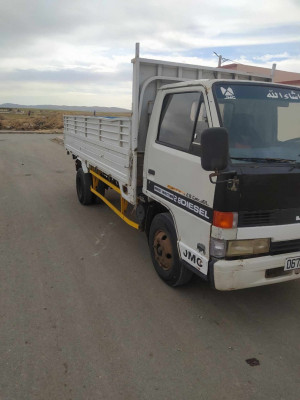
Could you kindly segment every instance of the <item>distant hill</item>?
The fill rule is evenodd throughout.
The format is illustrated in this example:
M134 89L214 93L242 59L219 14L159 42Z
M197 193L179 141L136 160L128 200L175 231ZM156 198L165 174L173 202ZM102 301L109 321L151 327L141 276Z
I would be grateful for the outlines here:
M56 105L22 105L11 103L3 103L5 104L0 104L0 108L9 108L32 109L54 110L67 111L81 111L92 112L94 111L104 113L115 113L130 112L131 110L115 107L105 107L93 106L89 107L85 106L68 106L64 105L60 106Z

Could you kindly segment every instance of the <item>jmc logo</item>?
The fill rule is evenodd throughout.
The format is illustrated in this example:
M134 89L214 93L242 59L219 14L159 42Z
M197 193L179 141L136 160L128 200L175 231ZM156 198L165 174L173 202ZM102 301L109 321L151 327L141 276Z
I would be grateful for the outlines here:
M180 251L182 260L183 260L189 264L194 268L200 272L205 275L207 275L208 269L208 259L203 256L205 255L200 254L181 242L179 242Z
M201 258L196 256L195 254L191 253L191 251L186 250L183 252L183 256L187 259L192 263L195 264L195 263L200 267L202 267L203 263Z

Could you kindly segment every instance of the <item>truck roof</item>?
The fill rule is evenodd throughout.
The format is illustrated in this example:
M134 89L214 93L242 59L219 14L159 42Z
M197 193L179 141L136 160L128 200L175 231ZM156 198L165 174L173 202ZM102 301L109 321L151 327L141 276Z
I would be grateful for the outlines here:
M168 84L161 86L159 90L164 90L172 88L188 87L193 86L198 86L200 85L206 88L206 89L210 89L214 83L219 82L225 82L229 84L238 83L247 83L268 86L275 86L288 87L299 90L299 87L295 87L295 86L277 83L270 82L266 82L251 80L242 80L222 79L201 79L197 80L190 80L177 83Z

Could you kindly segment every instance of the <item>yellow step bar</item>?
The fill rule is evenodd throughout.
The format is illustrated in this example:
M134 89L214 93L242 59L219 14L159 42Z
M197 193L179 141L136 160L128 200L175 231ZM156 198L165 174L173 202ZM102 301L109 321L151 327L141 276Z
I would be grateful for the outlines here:
M139 224L136 223L125 216L125 213L127 209L128 204L127 200L124 199L121 194L121 190L115 185L110 182L106 179L94 171L95 170L90 169L89 173L90 172L92 176L93 180L93 186L90 187L91 192L95 194L98 197L114 211L118 216L124 220L127 224L136 229L139 229ZM108 186L118 193L120 194L121 206L121 210L119 210L109 201L96 190L99 180L103 182Z

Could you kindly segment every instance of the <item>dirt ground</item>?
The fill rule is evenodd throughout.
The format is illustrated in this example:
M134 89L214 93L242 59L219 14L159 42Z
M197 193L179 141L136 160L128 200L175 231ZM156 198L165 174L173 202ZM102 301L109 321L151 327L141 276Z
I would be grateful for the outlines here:
M34 109L12 109L11 111L0 113L0 130L25 131L44 131L46 132L55 130L57 132L62 132L63 128L63 115L95 115L91 112L73 111L65 111ZM95 116L129 116L129 113L102 113L98 112Z
M185 287L171 288L158 277L152 265L146 235L130 227L104 204L81 205L77 198L74 162L62 146L52 141L53 135L29 135L25 134L3 134L0 138L0 239L0 400L250 400L299 400L300 386L299 372L300 356L300 280L229 292L215 291L205 282L196 277ZM105 196L112 200L113 193L108 189Z

